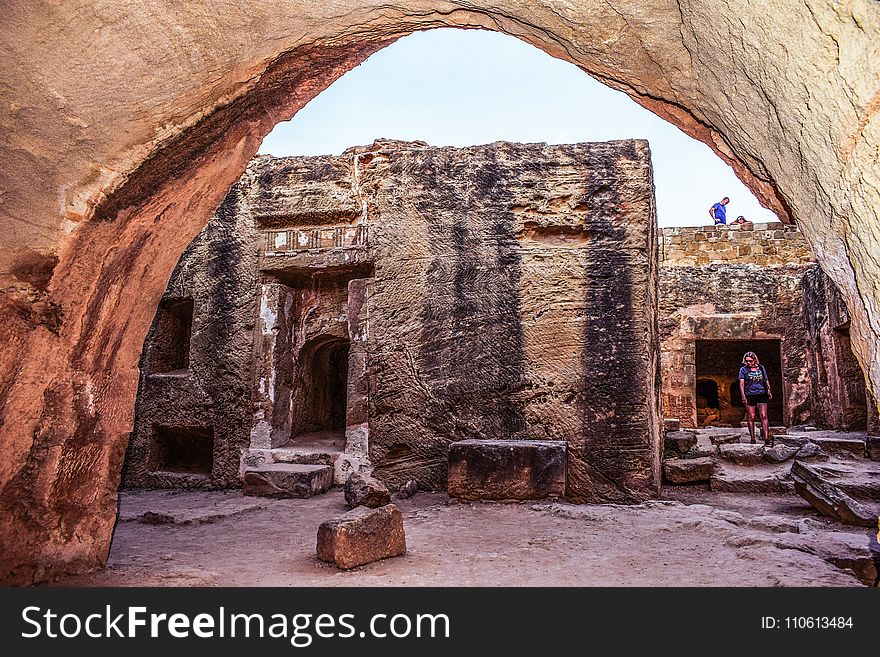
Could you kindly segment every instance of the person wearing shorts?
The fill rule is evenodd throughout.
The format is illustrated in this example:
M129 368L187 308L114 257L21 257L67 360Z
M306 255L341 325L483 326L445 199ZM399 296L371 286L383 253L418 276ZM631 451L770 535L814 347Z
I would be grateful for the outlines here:
M748 415L748 427L750 438L750 443L756 443L755 432L755 416L756 412L760 415L764 445L773 448L774 442L769 430L768 403L773 398L768 376L765 369L759 362L757 355L750 351L744 354L741 367L739 371L739 382L742 399L746 407Z

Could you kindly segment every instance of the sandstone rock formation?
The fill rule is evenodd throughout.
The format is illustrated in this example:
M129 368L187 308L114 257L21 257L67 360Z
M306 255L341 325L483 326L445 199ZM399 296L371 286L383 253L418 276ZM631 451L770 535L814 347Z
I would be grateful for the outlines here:
M574 476L566 490L564 457L558 494L573 500L626 501L655 495L659 478L656 454L659 431L655 395L655 249L650 169L643 141L555 146L500 143L462 149L432 148L423 143L380 140L333 157L256 158L177 266L145 344L135 426L129 443L125 483L132 486L197 487L236 486L240 449L253 491L266 490L264 479L298 488L272 464L335 465L335 484L344 483L352 467L368 465L394 488L411 479L434 490L446 488L448 444L467 439L494 441L555 439L570 449Z
M106 558L126 437L131 428L139 351L176 258L204 224L274 124L289 117L343 73L405 33L437 26L481 27L508 32L584 69L705 142L727 160L767 205L800 224L823 267L843 293L851 313L853 345L875 395L880 389L880 289L878 281L880 178L875 156L880 140L880 7L872 0L844 2L782 0L735 10L721 0L584 2L497 0L463 3L438 0L392 5L368 0L267 2L260 0L205 5L175 4L156 9L113 0L87 12L73 4L7 3L0 26L0 41L7 56L0 77L3 95L0 179L2 230L0 234L0 339L6 347L0 356L2 526L3 580L29 582L57 572L94 568Z

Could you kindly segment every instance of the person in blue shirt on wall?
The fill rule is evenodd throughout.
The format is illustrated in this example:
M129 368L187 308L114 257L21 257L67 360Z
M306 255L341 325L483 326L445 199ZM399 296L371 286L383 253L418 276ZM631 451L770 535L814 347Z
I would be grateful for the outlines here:
M748 412L748 428L750 436L750 443L756 443L755 434L755 417L756 411L760 414L763 438L766 447L773 447L774 441L769 431L768 404L772 397L772 393L768 377L765 369L759 362L757 355L753 351L749 351L744 354L738 377L742 399Z
M730 201L729 197L724 197L720 202L716 203L710 208L709 213L713 220L715 225L726 225L726 206Z

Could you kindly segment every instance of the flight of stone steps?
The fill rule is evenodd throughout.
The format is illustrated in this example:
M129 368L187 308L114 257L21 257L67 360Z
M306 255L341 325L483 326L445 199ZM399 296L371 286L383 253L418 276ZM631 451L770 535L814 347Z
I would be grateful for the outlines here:
M761 493L795 492L795 481L791 473L793 462L805 464L848 495L858 499L880 500L880 456L866 441L865 432L822 431L808 426L787 428L779 426L770 427L774 447L765 446L757 428L757 444L750 444L748 431L744 428L727 428L681 429L678 420L666 419L664 423L664 450L663 471L665 484L708 484L710 490L718 492Z

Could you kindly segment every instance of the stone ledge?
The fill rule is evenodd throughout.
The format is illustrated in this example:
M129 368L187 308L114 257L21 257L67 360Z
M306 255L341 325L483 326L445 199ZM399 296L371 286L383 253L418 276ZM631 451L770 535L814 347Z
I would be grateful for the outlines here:
M255 467L246 467L244 471L244 495L285 498L307 498L325 492L333 485L333 467L325 465L308 465L278 463L274 464L266 464Z

